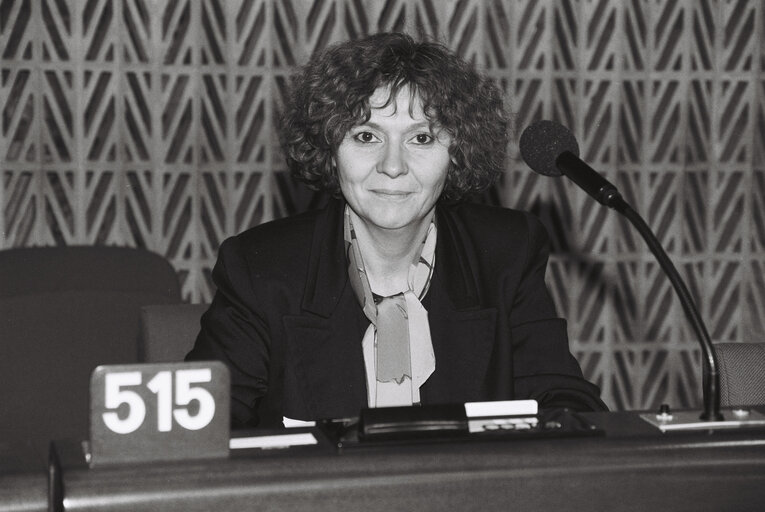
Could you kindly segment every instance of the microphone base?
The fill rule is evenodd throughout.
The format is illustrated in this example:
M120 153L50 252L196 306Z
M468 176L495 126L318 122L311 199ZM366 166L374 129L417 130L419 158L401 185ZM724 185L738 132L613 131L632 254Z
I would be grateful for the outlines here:
M748 407L736 407L722 410L723 420L701 420L702 410L696 410L673 412L648 413L640 414L640 417L664 433L671 432L694 431L712 431L723 430L728 431L742 429L748 430L753 429L765 430L765 415Z

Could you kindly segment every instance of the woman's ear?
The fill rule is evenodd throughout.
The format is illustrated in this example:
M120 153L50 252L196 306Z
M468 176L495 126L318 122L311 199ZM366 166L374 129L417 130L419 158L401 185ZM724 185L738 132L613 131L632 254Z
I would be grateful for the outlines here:
M336 180L338 176L336 159L333 152L332 154L331 152L329 160L325 160L326 172L327 176L324 177L330 180Z
M454 139L452 139L448 149L449 158L454 167L458 167L457 153L459 149Z

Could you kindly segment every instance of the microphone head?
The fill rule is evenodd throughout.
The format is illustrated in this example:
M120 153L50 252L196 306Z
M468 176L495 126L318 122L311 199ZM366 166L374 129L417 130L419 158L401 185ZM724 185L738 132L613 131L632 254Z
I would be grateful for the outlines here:
M579 147L574 135L564 126L555 122L547 120L541 120L527 127L521 135L519 146L521 155L523 159L533 171L548 176L559 176L563 173L557 167L555 161L560 154L567 151L579 157Z

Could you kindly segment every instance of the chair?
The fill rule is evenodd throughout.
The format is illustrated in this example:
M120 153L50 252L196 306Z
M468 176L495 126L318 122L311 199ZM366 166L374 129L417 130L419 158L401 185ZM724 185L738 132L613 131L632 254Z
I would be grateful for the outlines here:
M718 343L714 345L718 360L718 372L720 376L720 397L722 406L748 406L765 404L765 343Z
M167 305L149 305L141 308L142 340L141 338L142 360L149 362L170 362L183 361L184 357L193 347L195 340L200 329L200 318L210 305L207 304L171 304Z
M26 443L44 457L49 440L71 438L85 440L89 435L88 404L90 373L100 364L125 364L139 361L140 306L149 304L181 302L179 279L167 260L155 253L135 248L81 246L22 248L0 251L0 376L0 440Z

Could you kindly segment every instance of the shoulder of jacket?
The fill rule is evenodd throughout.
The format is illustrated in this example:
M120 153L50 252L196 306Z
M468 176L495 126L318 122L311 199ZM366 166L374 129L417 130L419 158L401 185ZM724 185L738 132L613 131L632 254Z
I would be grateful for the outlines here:
M311 211L288 217L273 220L257 225L229 238L231 240L241 245L246 246L266 244L282 244L287 243L291 240L295 240L299 241L308 238L307 243L310 243L310 237L313 231L319 211Z
M477 203L466 203L444 206L447 213L469 226L478 229L484 228L489 230L522 229L526 227L533 229L541 225L541 221L531 213L515 209Z
M275 275L279 275L284 272L292 272L301 267L309 256L318 212L308 212L299 215L288 217L267 222L248 229L223 241L218 250L218 260L233 261L240 261L258 275L262 275L271 272Z

